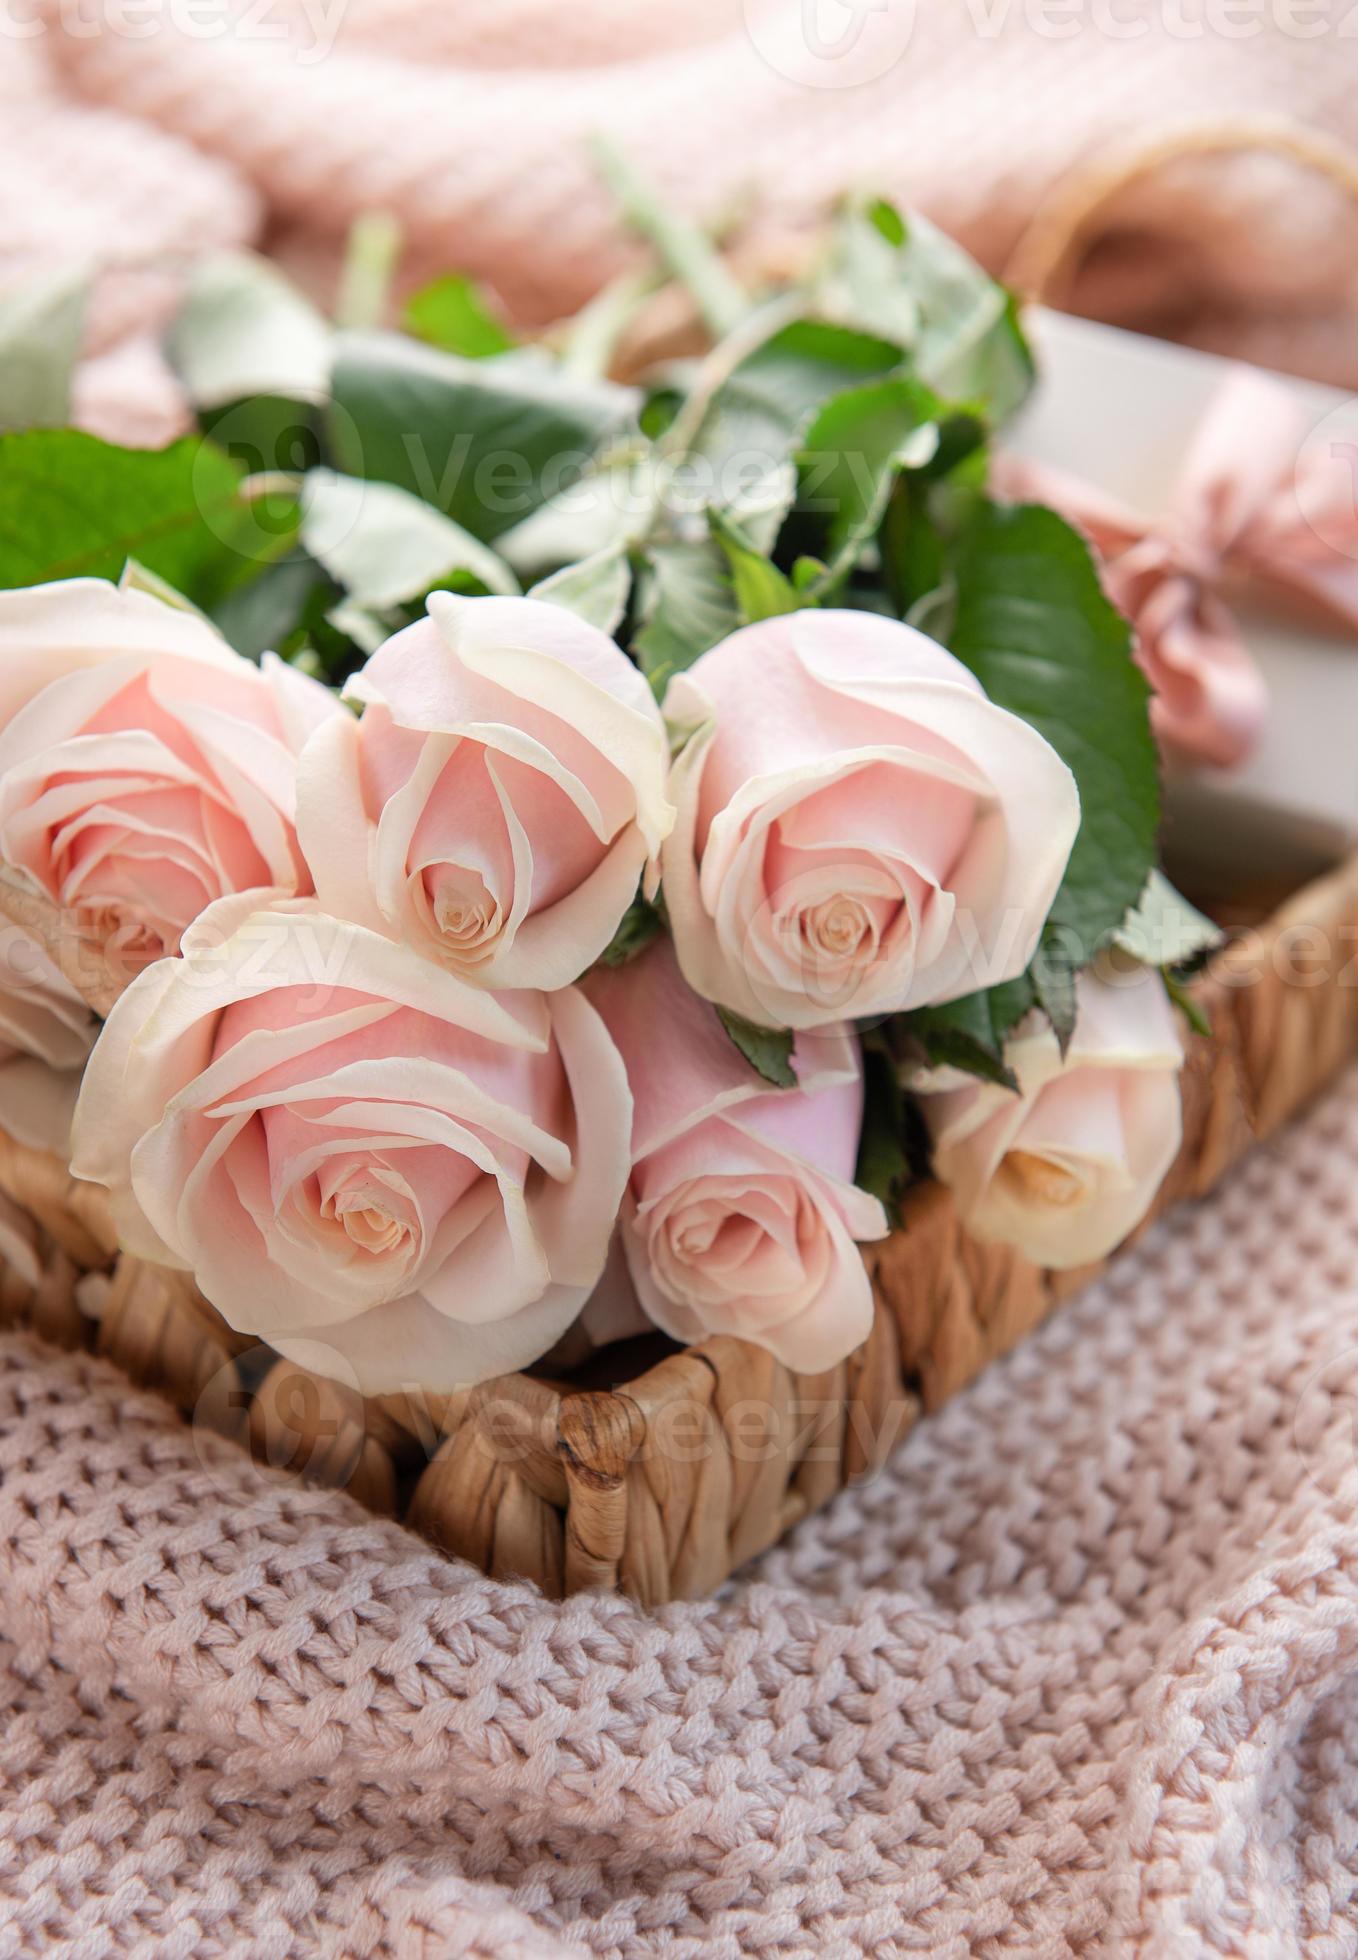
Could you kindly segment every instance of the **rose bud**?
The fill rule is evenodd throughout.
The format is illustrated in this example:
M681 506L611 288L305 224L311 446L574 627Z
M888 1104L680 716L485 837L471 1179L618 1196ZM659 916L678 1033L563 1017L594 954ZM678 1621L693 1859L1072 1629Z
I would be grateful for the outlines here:
M116 1004L91 1058L75 1117L72 1171L107 1188L123 1244L137 1256L193 1272L203 1293L237 1331L259 1336L302 1365L352 1381L367 1395L415 1387L439 1393L529 1364L547 1350L579 1312L601 1273L627 1173L631 1103L621 1062L597 1014L578 990L484 994L401 945L325 914L317 902L258 893L220 901L185 934L181 956L144 971Z
M642 675L608 636L558 605L519 598L461 599L435 592L427 615L380 646L346 691L364 713L321 731L302 762L299 828L320 897L333 910L410 943L463 978L481 986L554 988L573 982L605 950L654 859L674 816L665 796L666 740L659 712Z
M1061 1269L1102 1259L1143 1219L1180 1146L1182 1127L1179 1073L1184 1055L1175 1016L1158 971L1145 967L1078 976L1076 1029L1064 1060L1046 1019L1031 1016L1005 1045L1005 1059L1019 1082L1018 1093L951 1068L906 1070L904 1085L918 1096L933 1143L933 1172L950 1188L960 1219L975 1239L1014 1246L1038 1264Z
M300 893L311 889L294 830L296 756L319 722L344 714L329 691L268 655L261 668L238 655L199 615L143 592L89 579L0 593L0 654L47 680L21 704L1 689L0 702L17 708L0 733L0 858L6 874L68 912L77 933L132 969L176 950L185 927L218 897L259 885Z
M686 988L669 944L661 941L624 968L597 971L587 986L624 1059L633 1095L632 1170L621 1212L621 1241L639 1302L651 1319L678 1341L729 1333L768 1349L788 1367L810 1374L833 1366L867 1338L874 1317L870 1281L855 1241L881 1238L888 1229L882 1205L853 1184L863 1106L861 1062L854 1033L840 1026L801 1034L793 1054L799 1087L774 1089L742 1058L710 1006Z
M759 1024L800 1028L940 1003L1015 976L1027 966L1059 884L1079 825L1079 799L1070 770L1033 726L989 702L974 677L947 651L910 626L858 611L804 611L748 626L715 647L670 683L664 708L671 726L691 733L670 774L678 818L663 854L664 889L681 966L696 991Z

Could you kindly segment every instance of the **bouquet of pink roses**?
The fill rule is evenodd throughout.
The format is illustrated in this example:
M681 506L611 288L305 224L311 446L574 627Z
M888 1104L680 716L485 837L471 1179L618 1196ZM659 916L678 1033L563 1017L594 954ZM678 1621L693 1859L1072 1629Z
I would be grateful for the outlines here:
M681 1342L731 1332L804 1372L829 1368L866 1339L873 1309L859 1244L885 1235L904 1185L932 1165L971 1232L1062 1267L1097 1259L1138 1224L1179 1145L1180 977L1213 935L1157 871L1158 775L1145 680L1083 539L1052 511L987 495L989 442L1032 379L1012 300L926 224L871 203L844 210L801 285L746 292L697 233L649 209L653 258L539 346L517 346L482 295L450 277L410 301L401 333L354 320L331 324L261 260L210 261L193 281L168 344L202 430L162 451L119 449L65 428L15 428L0 446L0 894L9 925L0 985L0 1127L64 1153L75 1088L72 1168L107 1190L124 1247L189 1274L230 1326L373 1395L414 1383L438 1392L535 1363L576 1327L597 1344L649 1324ZM610 379L618 337L667 269L686 280L708 327L706 353L654 363L631 385Z

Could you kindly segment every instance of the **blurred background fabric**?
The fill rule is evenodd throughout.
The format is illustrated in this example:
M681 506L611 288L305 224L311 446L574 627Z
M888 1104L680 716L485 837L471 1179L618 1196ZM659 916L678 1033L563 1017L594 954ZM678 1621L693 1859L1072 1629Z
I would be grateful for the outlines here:
M1102 181L1057 298L1072 309L1345 384L1358 383L1358 194L1312 164L1259 148L1251 133L1296 134L1322 145L1358 147L1358 25L1329 0L821 0L497 0L493 8L440 0L8 0L0 81L0 283L73 254L113 264L90 328L96 356L157 323L185 256L227 244L262 243L324 293L351 220L378 207L401 221L407 281L453 267L485 278L522 323L543 322L574 309L626 261L630 249L588 144L603 129L677 204L729 230L756 257L776 257L847 189L875 189L928 212L1000 272L1048 200ZM139 358L94 378L92 419L109 418L121 398L147 401L148 362ZM1175 149L1223 128L1239 147L1174 158Z

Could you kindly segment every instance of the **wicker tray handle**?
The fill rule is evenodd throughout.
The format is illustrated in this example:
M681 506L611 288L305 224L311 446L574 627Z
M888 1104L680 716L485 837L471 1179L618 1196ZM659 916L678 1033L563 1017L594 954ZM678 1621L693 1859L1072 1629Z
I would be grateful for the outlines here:
M1358 205L1358 154L1337 140L1294 124L1269 120L1241 119L1194 126L1162 134L1146 142L1102 151L1061 175L1042 199L1013 248L1003 271L1004 280L1026 299L1060 308L1095 220L1127 188L1185 159L1257 151L1281 157L1326 178Z

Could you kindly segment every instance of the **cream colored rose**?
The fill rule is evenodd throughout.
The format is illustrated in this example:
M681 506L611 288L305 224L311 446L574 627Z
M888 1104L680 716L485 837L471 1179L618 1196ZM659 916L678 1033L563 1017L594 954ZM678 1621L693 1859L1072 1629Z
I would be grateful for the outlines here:
M612 639L559 606L525 599L461 599L435 592L426 617L385 642L347 689L363 716L323 729L302 759L299 829L318 893L329 908L408 942L476 985L552 989L578 979L611 940L674 817L665 795L667 751L663 724L647 684Z
M961 1220L976 1239L1013 1245L1042 1265L1061 1269L1099 1260L1139 1224L1177 1153L1182 1133L1179 1073L1184 1055L1175 1017L1158 972L1140 967L1099 978L1092 969L1079 976L1077 1026L1064 1061L1050 1027L1033 1019L1006 1044L1005 1055L1019 1082L1019 1093L950 1070L908 1069L904 1085L919 1096L933 1143L933 1171L951 1190Z
M296 758L307 737L325 719L344 715L330 692L268 655L261 668L241 657L199 616L144 592L89 579L0 593L0 660L16 664L32 685L0 684L0 711L13 710L0 727L0 862L3 873L68 912L74 930L130 970L177 948L182 931L204 908L225 894L259 886L309 891L294 829Z
M1063 874L1079 823L1078 795L1070 771L1036 729L988 701L973 676L943 648L906 625L856 611L804 611L747 627L713 649L671 682L664 707L671 726L691 734L671 771L678 820L663 853L664 890L682 969L695 990L761 1025L799 1028L940 1003L1018 975L1027 965Z
M649 1318L679 1341L729 1333L771 1350L786 1366L810 1374L835 1365L868 1337L873 1317L872 1287L856 1242L881 1238L889 1228L881 1203L853 1184L863 1106L861 1063L853 1031L839 1026L801 1034L795 1048L796 1088L771 1089L740 1056L711 1007L686 988L669 944L661 942L622 969L597 971L587 985L624 1059L634 1099L633 1166L621 1217L621 1241L637 1298ZM596 1340L631 1329L617 1313L617 1283L585 1323Z
M64 1155L69 1143L70 1123L82 1070L97 1031L94 1016L39 943L19 927L0 919L0 1129L22 1144Z
M367 1394L417 1387L439 1392L529 1364L546 1350L580 1310L601 1272L627 1173L631 1103L621 1062L598 1016L580 992L484 994L393 941L327 915L316 901L252 894L220 901L184 935L183 956L146 970L115 1005L89 1063L75 1121L73 1170L108 1189L123 1243L139 1256L187 1270L232 1326L321 1371L349 1377Z

